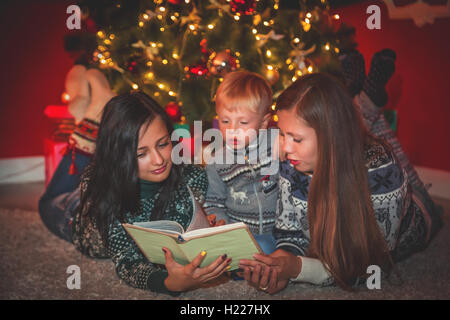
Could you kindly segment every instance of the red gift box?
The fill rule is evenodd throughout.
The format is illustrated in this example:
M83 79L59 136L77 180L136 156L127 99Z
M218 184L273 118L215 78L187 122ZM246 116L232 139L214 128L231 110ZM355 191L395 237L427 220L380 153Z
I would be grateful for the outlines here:
M46 138L44 140L45 173L45 184L48 185L57 167L63 156L65 150L67 146L68 140L75 127L75 121L72 115L68 111L68 106L47 106L44 111L44 114L47 120L47 125L48 129Z

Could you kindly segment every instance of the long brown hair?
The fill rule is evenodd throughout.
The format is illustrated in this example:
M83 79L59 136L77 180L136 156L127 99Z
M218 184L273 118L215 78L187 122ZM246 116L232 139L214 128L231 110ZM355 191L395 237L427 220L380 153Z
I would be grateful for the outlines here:
M282 93L277 100L277 110L289 110L296 107L296 114L303 119L314 129L317 136L318 150L317 164L314 170L308 196L308 216L310 228L310 244L307 255L319 259L330 272L338 285L349 291L357 279L367 276L367 266L376 264L385 271L390 272L392 264L388 247L375 218L370 193L364 150L366 145L375 139L368 132L363 122L360 112L355 108L347 91L336 79L321 73L315 73L301 77Z

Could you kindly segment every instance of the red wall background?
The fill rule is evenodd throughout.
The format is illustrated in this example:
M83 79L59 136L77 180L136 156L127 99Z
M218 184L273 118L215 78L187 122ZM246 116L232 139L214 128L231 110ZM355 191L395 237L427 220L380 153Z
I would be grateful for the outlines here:
M68 15L66 9L70 2L66 1L11 1L7 4L0 4L0 38L2 42L0 53L0 158L18 157L43 155L43 141L46 131L45 120L43 111L48 104L61 104L61 95L64 90L65 73L70 69L72 62L63 48L63 36L67 32L66 21Z
M391 48L397 53L396 72L389 82L387 88L390 99L387 107L397 109L399 119L398 137L413 164L450 171L450 96L449 92L450 56L450 18L438 19L431 25L427 25L421 28L415 26L413 20L390 20L383 1L368 1L362 4L355 4L335 10L343 21L356 27L358 48L366 59L366 72L370 67L370 61L374 53L384 48ZM66 32L66 8L72 2L66 1L28 1L28 2L4 4L0 5L0 38L4 42L0 51L0 111L0 158L43 155L43 139L45 135L45 123L43 113L45 106L53 104L61 104L61 95L64 90L64 78L72 63L63 49L62 37ZM380 6L382 15L381 30L370 30L366 28L366 8L372 3Z
M373 54L385 48L391 48L396 52L397 56L395 73L386 86L389 97L387 108L398 110L398 130L397 135L412 164L450 171L450 130L449 126L450 116L450 18L436 19L432 25L428 24L419 28L415 25L413 20L390 20L387 9L383 1L366 1L359 4L355 4L334 10L340 17L342 21L355 27L358 49L364 56L366 63L366 72L368 73ZM369 30L366 26L366 20L370 15L366 13L367 6L377 4L381 10L381 29Z

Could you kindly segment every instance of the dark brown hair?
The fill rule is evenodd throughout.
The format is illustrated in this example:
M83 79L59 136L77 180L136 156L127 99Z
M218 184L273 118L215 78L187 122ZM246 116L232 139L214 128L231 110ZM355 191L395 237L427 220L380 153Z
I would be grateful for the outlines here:
M349 95L339 81L325 74L317 73L306 75L298 79L277 98L277 110L289 110L295 107L297 116L303 119L314 129L317 136L318 151L317 164L315 168L308 195L308 216L310 228L310 244L307 255L320 260L333 276L337 284L345 289L349 289L359 278L367 276L367 267L372 264L380 266L385 271L391 271L392 262L387 244L375 219L373 205L371 200L364 149L366 145L375 139L368 132L363 122L360 112L355 108Z

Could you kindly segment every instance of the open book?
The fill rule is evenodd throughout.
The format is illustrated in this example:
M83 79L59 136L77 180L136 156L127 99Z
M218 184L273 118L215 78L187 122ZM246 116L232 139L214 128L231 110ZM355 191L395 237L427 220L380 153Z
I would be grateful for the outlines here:
M252 259L254 253L261 253L262 251L246 225L241 222L215 227L210 227L184 232L182 226L175 221L162 221L144 222L132 224L123 224L124 227L150 262L158 264L165 264L165 258L162 249L163 246L171 250L175 261L183 265L190 263L203 249L207 254L199 267L203 267L208 265L220 256L225 254L232 259L230 270L237 269L240 259Z

